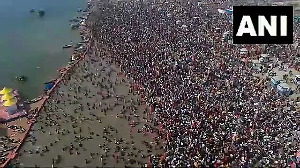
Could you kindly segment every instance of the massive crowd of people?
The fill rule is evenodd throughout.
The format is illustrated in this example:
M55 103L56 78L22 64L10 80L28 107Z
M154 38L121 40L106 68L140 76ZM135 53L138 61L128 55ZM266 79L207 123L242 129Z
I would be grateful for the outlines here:
M299 149L299 127L297 123L296 101L280 95L272 88L267 80L257 78L252 75L254 71L248 61L244 61L245 55L240 55L239 49L246 46L249 51L246 57L250 59L257 57L262 53L267 52L281 62L280 66L298 69L297 58L299 54L293 45L269 45L265 46L253 45L232 45L223 40L222 36L224 32L231 30L232 25L227 16L218 13L218 8L229 8L233 5L228 1L204 1L208 3L201 3L195 0L182 1L178 0L164 1L150 0L146 1L121 1L115 2L103 1L99 2L99 11L90 15L95 20L92 27L94 35L104 48L104 45L111 53L110 58L119 65L124 73L140 86L141 93L148 105L152 107L154 119L152 123L160 127L159 137L164 140L166 153L159 164L169 167L190 167L194 166L237 167L269 166L286 167L300 162L295 155ZM299 24L294 24L295 43L299 43Z
M82 58L85 56L84 60L77 63L72 62L74 65L62 80L60 84L51 92L49 99L40 112L35 124L24 144L16 157L10 166L41 167L82 167L95 167L99 166L106 167L144 167L149 155L154 157L158 154L162 153L162 144L153 137L156 130L148 125L147 121L152 119L147 107L142 105L139 95L129 87L128 81L124 75L120 75L116 67L111 62L104 58L105 52L99 49L95 44L94 38L89 38L91 34L88 27L83 26L81 29L82 40L89 42L83 45L84 50L86 54L82 55L82 52L77 52L76 58ZM89 5L89 10L93 10L95 6ZM62 68L60 72L65 72L67 68Z

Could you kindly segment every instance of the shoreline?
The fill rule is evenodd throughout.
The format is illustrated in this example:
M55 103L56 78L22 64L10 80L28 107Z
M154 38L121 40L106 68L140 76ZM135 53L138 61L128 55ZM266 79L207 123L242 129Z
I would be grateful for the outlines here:
M68 0L62 2L56 1L44 3L40 3L36 0L28 0L28 2L12 2L5 0L0 2L0 8L4 17L2 20L3 25L1 29L2 37L1 47L3 54L1 58L3 71L0 73L2 78L1 85L3 87L8 87L19 91L24 99L32 99L44 93L44 87L43 83L58 76L57 69L67 65L71 53L73 49L61 49L65 44L81 42L78 30L72 30L70 24L75 23L68 20L70 19L83 16L85 12L77 12L78 7L85 9L87 0L74 0L76 1ZM38 14L38 8L45 8L45 13L44 17L40 17ZM14 77L24 76L27 77L27 81L20 81ZM36 12L31 13L30 8L35 8ZM57 6L52 4L62 4ZM15 12L11 12L11 10L15 10ZM19 33L14 33L14 30Z
M11 161L15 160L19 155L20 150L26 141L27 138L30 138L27 136L33 132L34 132L34 124L39 120L37 119L40 115L40 113L45 107L46 103L50 101L51 100L51 96L54 92L59 91L56 89L61 87L59 86L64 85L61 83L69 80L67 79L69 75L73 75L73 73L80 63L83 62L88 54L91 54L92 43L96 41L93 36L92 30L87 27L83 27L87 29L89 37L87 42L86 45L87 46L84 52L82 53L80 58L72 63L66 66L59 69L58 70L60 73L59 77L55 79L55 83L53 86L40 101L36 102L37 103L42 103L36 107L35 108L35 113L31 114L30 113L31 117L28 117L28 128L24 134L24 135L20 143L15 150L11 151L9 155L8 154L8 159L5 163L1 165L1 167L5 167L11 163ZM135 83L135 82L125 74L121 71L117 73L126 78L130 81L130 88L133 88L133 90L138 92L137 95L142 96L142 105L144 105L148 108L151 109L151 107L144 100L144 96L140 94L142 92L140 92L142 87L141 87L136 84L132 84ZM120 67L118 64L109 62L112 66L116 66L118 70ZM96 49L94 52L99 52L99 50L98 45L95 45ZM143 133L147 136L153 134L151 133ZM121 117L117 115L116 118L123 118ZM160 152L159 151L159 155L160 155L164 154ZM133 130L138 129L133 127L132 127ZM155 135L156 138L157 134L158 133L154 133ZM107 52L106 50L105 53ZM133 133L135 132L134 130Z
M61 80L56 81L56 85L49 92L48 95L42 103L44 105L46 101L52 99L53 104L50 101L48 101L50 105L46 105L46 108L44 110L46 112L47 117L51 119L45 119L45 120L38 124L43 126L46 125L47 128L43 128L42 127L35 129L34 131L38 132L37 135L41 135L40 132L45 133L49 133L50 136L52 132L50 131L53 130L54 128L57 129L58 128L59 131L56 130L56 134L52 138L67 138L71 139L73 135L76 135L74 139L78 138L76 136L79 134L80 139L81 139L81 135L85 134L75 133L75 129L68 129L68 127L64 127L68 124L72 123L72 127L74 128L73 124L77 124L77 121L80 126L75 126L77 128L80 127L81 130L81 125L84 128L84 126L89 125L82 122L88 121L89 124L91 124L94 129L101 130L101 127L97 127L97 125L94 125L97 120L93 120L90 116L95 116L104 111L106 117L106 112L107 110L112 108L111 112L119 111L114 109L117 104L120 105L118 101L112 102L113 107L110 106L111 102L108 103L108 107L106 107L106 110L103 110L102 108L98 110L98 105L95 104L99 103L99 100L97 98L88 100L88 98L96 97L93 93L98 95L110 97L112 95L117 97L118 94L115 94L114 87L111 87L106 90L109 90L108 93L103 93L103 90L100 89L105 88L102 86L102 83L98 85L96 80L91 80L96 78L101 81L100 78L103 77L100 75L100 77L93 73L92 69L89 67L90 65L97 64L97 65L101 63L101 66L98 66L97 68L100 67L99 69L102 69L99 71L98 68L96 72L102 72L107 67L112 69L118 69L117 71L114 71L116 74L122 76L122 82L123 82L123 77L126 77L125 80L130 81L126 83L129 83L130 89L138 90L138 95L141 97L142 101L139 101L139 104L141 102L144 105L146 103L147 107L152 110L149 110L152 113L154 113L154 117L156 114L158 117L156 119L158 121L160 129L156 129L155 126L151 127L157 130L158 133L161 133L157 135L159 135L160 141L165 141L163 146L164 148L165 154L170 155L168 156L168 159L163 158L165 162L170 162L174 156L179 158L185 162L192 158L193 156L190 155L183 155L183 150L182 153L178 152L179 148L172 149L172 148L168 149L168 147L173 147L171 146L171 143L177 143L180 144L180 142L176 141L175 137L179 138L187 137L184 135L185 133L196 133L194 135L199 136L199 137L203 135L198 135L199 133L194 131L198 131L198 126L201 126L201 129L205 134L207 131L211 131L209 129L205 129L210 127L205 125L200 125L201 123L210 123L214 124L214 126L220 126L218 124L224 122L220 120L223 118L223 115L227 116L228 113L231 113L233 111L228 107L228 111L223 113L216 110L216 112L207 111L208 113L205 113L205 116L200 116L201 113L193 113L195 115L191 117L192 118L190 125L186 126L172 125L172 123L169 123L170 119L172 119L174 113L172 114L169 110L163 109L164 105L175 105L175 108L177 105L173 103L173 104L165 104L170 103L166 101L164 102L156 97L152 97L153 99L158 99L156 100L157 102L154 102L149 99L149 97L151 98L151 95L149 95L151 90L146 90L148 88L145 86L143 87L143 81L134 80L136 76L135 75L140 75L143 74L144 71L139 71L131 77L132 73L129 73L133 66L127 65L126 67L126 63L124 67L124 63L118 63L117 59L121 60L122 57L118 57L118 55L114 53L113 48L107 46L107 44L100 45L98 39L96 36L93 36L93 31L90 32L91 34L88 48L83 56L82 59L76 61L76 65L74 64L71 67L66 68L66 71L63 71L64 75L61 75L65 78L69 77L70 79L66 80L61 77ZM224 140L223 142L228 143L224 145L224 144L215 147L218 147L219 149L222 149L222 147L228 147L227 144L233 144L238 143L237 139L239 138L245 138L245 139L250 137L244 137L243 134L248 135L248 133L252 135L253 131L260 129L259 126L261 124L260 121L254 120L254 124L248 127L247 129L240 129L240 131L244 131L244 132L238 132L240 135L236 133L228 134L229 137L227 141ZM262 86L266 86L265 91L268 91L268 94L265 95L271 95L271 93L275 93L272 91L270 87L267 87L268 81L262 78L260 81L257 81L256 79L253 79L253 74L249 74L252 77L248 79L251 84L249 84L250 89L248 89L252 91L252 88L255 91L263 90ZM69 103L71 108L71 104L75 104L82 107L82 104L87 103L94 104L93 107L89 105L85 106L83 111L83 108L81 110L82 113L79 112L80 115L72 115L72 113L67 113L69 106L63 109L66 106L66 103ZM194 95L189 97L188 98L192 98L197 101L195 103L198 104L198 106L205 107L205 105L210 105L206 103L208 102L209 99L205 96L205 92L200 92L196 100ZM66 147L68 149L69 148L70 155L66 154L67 156L66 159L64 159L64 164L66 164L66 160L70 159L68 157L73 154L73 148L75 148L76 154L79 155L78 152L76 140L69 141L62 145L70 145L70 147ZM249 51L251 50L251 58L258 57L261 53L261 49L258 44L258 46L247 46L247 49ZM111 117L112 120L105 121L103 120L102 122L108 122L110 124L114 122L118 122L118 114L117 112L116 119L114 119L115 113L109 113L108 117ZM81 72L80 76L79 74L74 75L69 73L67 73L78 67L76 65L79 65L79 68L84 69L85 71ZM90 91L91 88L87 87L92 85L85 85L83 83L89 82L92 83L95 86L95 84L92 83L93 82L97 83L97 89L99 89L98 92L95 92L95 90ZM106 131L106 127L104 127L103 135L103 139L114 138L115 144L119 143L118 140L116 141L116 136L111 137L104 133ZM79 87L81 86L85 88L83 90L83 93L84 96L80 97L80 91L78 92L78 88L76 82L71 83L71 81L81 81L79 82ZM242 120L243 114L240 113L235 113L231 119L237 119ZM65 147L62 148L55 148L51 149L51 152L53 152L54 149L54 153L57 154L57 157L60 153L64 153L60 151L57 151L57 149L62 149L65 152ZM161 104L161 109L159 107L153 112L153 107L149 107L149 104L154 106L155 103L160 103ZM208 71L207 76L204 76L204 78L214 81L213 75L210 76L210 74L212 74L212 72ZM74 103L71 101L74 100L73 98L77 99L75 101L80 100L76 98L81 98L83 97L84 99L87 98L85 102L82 101L80 103ZM31 148L33 151L40 152L38 148L36 151L34 147L36 147L36 139L30 142L33 142ZM110 81L110 75L106 75L104 78L108 76L109 84L113 85L113 82L115 86L117 84L117 81ZM32 124L36 122L36 118L43 106L38 106L42 107L37 109L38 112L37 115L34 115L34 120L32 120ZM188 93L188 94L181 94L181 95L193 95L186 88L178 88L184 90L184 93ZM171 92L174 91L174 88L176 88L177 85L174 84L173 88L170 88L168 91L171 91L169 95L174 96L174 97L178 95L173 95ZM110 61L103 63L109 66L104 66L104 68L102 69L102 62L96 60L106 60L107 59ZM222 92L218 92L216 90L213 90L213 94L215 97L218 97ZM237 54L238 55L239 48L234 48L235 49L229 50L233 52L233 55ZM50 141L50 146L52 146L51 143L52 142L50 139L46 140L46 143L42 144L45 145L46 144L45 150ZM29 151L30 155L27 155L30 159L32 157L32 160L36 156L38 157L41 153L32 156ZM282 105L283 103L279 101L287 102L288 100L275 100L278 104ZM214 142L212 139L207 139L207 143L203 143L204 147L206 144ZM150 125L150 127L152 126L151 124L153 120L150 119L151 123L146 118L145 123ZM20 163L26 164L26 156L23 156L21 159L23 162ZM194 146L188 146L191 151L195 150L195 153L200 151L196 151ZM116 152L113 154L113 157L115 157L116 161L118 161L119 154L116 155ZM244 68L248 70L248 59L247 62L243 61L245 66ZM87 78L90 80L86 80L85 82L83 78L80 78L81 76L85 76L85 74L87 74ZM226 83L228 89L234 88L230 83ZM173 132L177 133L178 132L184 133L182 135L174 135L173 137L172 134ZM253 148L263 148L259 144L252 144L257 146L253 146ZM181 163L181 164L177 163L176 166L183 166L183 165L188 165L189 163ZM222 72L224 64L223 62L220 62L220 69L222 69L220 72ZM159 76L159 72L161 72L163 66L159 66L157 71ZM236 166L238 162L233 162L231 163L229 162L230 166ZM46 154L48 157L40 158L45 160L48 159L49 160L49 154L52 157L51 154L48 153ZM54 121L59 121L52 125L50 124L50 128L48 124L50 120L50 123ZM177 118L173 118L172 122L179 123ZM95 161L95 160L90 160L85 159L86 167L89 161ZM210 161L207 161L207 163L201 163L203 165L208 165L211 164ZM132 125L131 121L135 121L135 120L130 120L131 118L128 119L129 125ZM148 63L148 65L150 65L149 68L152 68L151 63L145 61L145 64ZM81 62L80 60L86 60L86 62L83 63L83 65L80 65ZM50 106L54 104L59 104L65 106ZM37 164L42 164L37 162L34 163L27 162L27 165L37 163ZM88 126L88 131L83 131L84 133L91 133ZM197 144L197 142L188 142L191 145ZM63 96L68 95L67 97L70 97L70 99L64 99ZM100 100L100 104L99 107L101 107L102 100L108 99L104 98ZM72 132L70 133L65 133L64 129L68 131L70 130ZM75 114L75 110L77 114L77 109L74 110L72 108L69 109L71 111L73 110ZM196 161L191 163L194 163L196 165L201 164ZM95 59L96 61L92 59L93 56L100 58ZM205 57L199 58L199 61L204 60ZM94 109L94 111L97 111L98 113L94 113L90 111ZM171 153L175 151L178 154L177 156L174 155L174 153ZM79 146L81 147L79 149L83 149L81 148L82 145L80 146L81 140L79 140ZM51 97L53 94L51 94L56 92L56 94L53 97ZM136 61L134 65L140 65L136 63L140 63ZM91 159L95 159L93 158L94 155L91 154ZM258 82L258 84L255 85L253 84L254 82ZM130 113L135 110L129 109ZM184 156L184 159L182 157L178 157L178 155ZM217 48L219 45L212 45ZM263 101L268 102L268 98ZM62 140L60 144L66 142ZM232 121L225 122L230 124ZM44 140L40 140L41 138L38 138L40 141L39 143ZM225 48L221 47L219 51ZM79 78L74 77L76 75L79 76ZM55 91L55 88L58 88L57 92ZM95 103L89 100L95 100ZM132 129L130 130L130 137L131 135ZM153 137L156 142L156 136ZM75 142L76 147L73 146L73 144ZM90 144L93 145L93 147L96 147L95 144ZM24 155L21 152L19 156ZM75 159L73 164L77 166L75 162ZM89 54L89 57L85 57L86 55ZM116 66L117 68L112 68L113 66ZM183 99L187 99L187 97L183 97ZM112 94L109 89L112 89ZM53 110L52 107L57 107ZM66 119L65 122L61 119ZM15 157L15 154L12 155L12 157ZM148 155L151 161L151 156ZM75 90L74 92L71 92L71 90ZM111 129L112 126L110 126L108 128ZM234 152L236 151L235 149L232 150ZM149 80L150 77L145 80ZM106 85L104 83L105 87L109 85ZM203 86L205 88L209 86ZM75 96L72 95L75 92ZM85 115L81 115L83 112ZM257 118L257 116L254 116L254 118ZM101 123L101 120L99 120L99 123ZM219 130L221 130L221 127L219 127ZM215 129L211 129L213 132ZM54 140L54 143L56 143L56 140ZM105 145L105 151L107 146ZM25 154L27 151L24 150ZM220 87L220 85L215 87ZM224 93L222 95L227 95ZM58 103L58 101L63 103ZM190 105L195 105L191 103ZM86 109L87 106L89 110ZM185 109L181 107L180 109ZM163 114L168 114L168 116ZM274 116L279 116L275 114ZM65 136L60 136L60 134ZM263 150L268 150L268 148ZM93 151L88 151L88 152L93 152ZM196 154L200 156L199 153ZM169 83L172 86L172 83ZM202 84L199 84L200 87ZM147 99L144 101L144 98ZM130 128L137 129L132 127ZM154 131L154 134L157 133ZM165 86L164 90L167 86ZM60 93L59 91L63 91ZM88 93L92 93L89 95ZM47 106L49 107L47 110ZM51 114L53 118L51 118ZM65 125L63 123L67 123ZM28 134L29 131L26 132ZM35 135L31 137L35 137ZM93 139L92 135L91 139ZM86 144L83 145L85 147ZM82 157L82 153L80 157ZM114 164L118 164L118 162ZM252 92L250 93L251 96ZM126 100L124 101L125 104ZM105 137L108 136L109 138ZM134 139L131 138L133 141ZM100 144L99 146L101 149ZM132 57L134 59L135 57ZM172 72L172 70L169 71ZM174 75L174 77L177 77ZM63 84L60 83L63 82ZM98 86L101 85L101 87ZM62 86L62 88L59 87ZM216 100L213 100L217 102ZM96 109L95 106L97 106ZM86 116L89 116L86 118ZM91 122L94 121L94 123ZM61 127L61 125L64 125ZM115 131L116 129L112 131ZM74 131L74 134L72 131ZM98 132L95 132L101 134ZM60 139L57 140L60 141ZM42 152L44 152L43 149ZM193 154L192 152L190 154ZM84 158L81 158L83 160ZM102 53L102 54L97 54ZM146 95L147 97L144 96ZM254 105L257 106L253 103ZM124 111L124 106L123 106ZM89 108L92 107L91 109ZM71 79L73 77L73 79Z
M120 75L119 68L116 64L112 63L109 61L108 60L108 65L113 67L115 66L117 70L115 72L119 74L116 76L121 76L121 78L123 78L127 76L125 75ZM150 139L149 135L155 135L151 138L156 137L157 134L155 132L153 133L145 133L144 138L148 138ZM90 50L91 52L95 52L99 51L99 47L98 49L97 45L93 45L91 44L89 49L91 49L93 46L97 48L94 50ZM141 136L140 134L135 134L137 128L131 126L132 131L131 129L133 135L138 136L138 135ZM113 120L120 120L124 117L117 115L116 114L116 119ZM103 51L104 55L110 55L104 51L105 50L100 49L100 51ZM145 102L143 101L139 101L143 104L140 105L143 106L145 105ZM94 60L91 58L85 57L87 61L88 60ZM130 83L132 83L132 81L130 78L125 78L126 80L131 81ZM90 43L96 42L93 39L92 37ZM114 118L114 114L111 114L111 116L109 115L107 115ZM55 96L54 94L53 101L55 100ZM102 60L102 57L100 57L98 58ZM78 61L78 63L83 63L80 61ZM76 72L74 72L74 75L76 75ZM138 95L140 98L140 95L139 94L135 94ZM65 83L61 85L63 85L67 84ZM106 56L104 59L106 60ZM50 101L50 97L49 95L49 99ZM101 101L103 104L104 102L103 100L103 102ZM58 90L55 91L59 92ZM60 85L56 85L59 86L61 86ZM53 93L55 92L50 92ZM148 159L147 156L146 158ZM93 55L92 53L91 55ZM76 67L75 65L74 67ZM69 81L68 79L67 81ZM147 105L146 107L148 107ZM103 122L105 122L104 120ZM131 122L130 124L132 124ZM161 152L160 154L162 154Z
M29 123L28 127L29 127L24 134L24 136L21 140L20 144L17 146L15 150L10 152L8 156L8 160L3 164L2 163L1 167L6 167L9 163L12 159L13 160L18 153L19 150L22 146L27 137L31 130L33 126L36 121L36 119L39 115L40 112L50 97L50 96L52 93L56 88L64 79L71 69L72 68L76 66L79 62L83 60L83 59L80 59L72 66L71 67L67 66L68 67L66 71L61 74L61 75L55 83L51 90L49 90L45 96L43 96L42 100L41 100L38 102L42 101L41 105L37 107L36 113L34 115L31 119L28 118ZM85 54L83 54L83 58L84 58ZM24 119L27 118L26 116ZM88 48L87 51L89 50ZM22 117L21 119L23 119Z
M19 118L9 122L16 122L16 120L26 120L27 125L28 123L26 131L22 133L24 135L18 140L20 140L19 144L14 147L14 149L9 152L7 156L7 160L3 163L2 163L0 167L5 167L17 156L20 149L24 143L28 135L31 131L34 124L36 122L40 112L43 108L45 104L49 99L51 95L55 90L61 83L70 73L80 62L84 60L85 57L88 53L90 49L92 40L92 33L91 31L85 23L85 27L82 24L80 29L79 27L80 36L84 39L89 39L84 44L85 50L78 53L75 53L79 51L75 51L69 56L71 60L71 56L75 54L80 55L79 59L77 59L70 64L58 69L59 75L57 78L51 80L55 80L53 87L44 94L40 95L33 99L35 99L41 97L42 97L40 100L34 103L29 103L28 105L32 104L36 104L41 103L36 107L34 109L30 108L28 112L29 113L27 116ZM88 22L89 18L87 18L84 23ZM87 17L90 13L90 9L88 9L88 13ZM34 113L30 113L30 111L34 111ZM87 3L90 2L89 0ZM86 34L83 33L88 33Z

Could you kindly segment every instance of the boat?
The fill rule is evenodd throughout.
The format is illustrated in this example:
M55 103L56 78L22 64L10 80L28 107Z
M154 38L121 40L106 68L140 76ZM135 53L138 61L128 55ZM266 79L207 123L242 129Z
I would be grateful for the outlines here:
M68 21L73 22L79 22L80 20L76 18L72 18L74 19L71 19Z
M17 76L16 78L18 81L23 82L27 81L27 77L22 75L21 76Z
M75 49L79 50L83 50L84 48L85 47L81 46Z
M75 29L79 28L79 24L71 24L71 29Z
M45 11L42 9L41 8L38 12L41 17L45 15Z
M75 54L73 54L70 59L70 62L73 63L75 61L80 59L80 56Z
M75 47L76 49L82 46L84 44L82 43L77 43Z
M35 9L33 7L30 11L31 13L35 12Z
M87 20L87 17L85 16L80 16L79 18L83 20Z
M43 99L43 96L39 96L27 102L29 104L37 102Z
M67 45L63 46L64 50L66 48L70 48L74 45Z

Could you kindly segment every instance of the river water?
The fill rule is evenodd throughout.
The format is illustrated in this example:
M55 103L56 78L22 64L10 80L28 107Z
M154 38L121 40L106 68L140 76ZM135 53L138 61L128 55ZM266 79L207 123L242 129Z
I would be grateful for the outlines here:
M44 83L58 76L57 68L67 65L72 51L68 49L61 49L64 45L69 44L72 40L74 43L80 41L79 32L70 29L69 20L81 14L77 12L78 7L85 8L86 4L86 0L1 0L0 3L0 60L0 87L8 86L20 91L25 98L34 98L43 92L44 87ZM28 12L33 8L36 9L45 9L45 17L39 17L37 12L33 13ZM19 75L24 75L28 77L27 81L23 83L18 82L15 77Z

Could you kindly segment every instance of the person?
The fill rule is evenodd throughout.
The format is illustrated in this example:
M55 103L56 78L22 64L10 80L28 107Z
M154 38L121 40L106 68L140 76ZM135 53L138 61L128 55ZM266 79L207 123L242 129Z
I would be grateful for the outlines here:
M148 88L137 90L142 94L147 95L146 100L149 104L156 105L153 111L154 121L161 123L166 142L166 149L173 154L167 157L166 164L176 167L185 167L197 160L196 158L203 158L200 165L205 167L213 164L236 166L260 163L259 159L262 153L278 152L285 145L278 145L275 150L267 146L259 147L255 144L261 142L260 135L255 134L256 130L266 135L273 135L274 137L285 134L284 131L273 133L274 128L287 130L276 124L282 111L285 107L286 101L278 95L274 96L275 91L262 82L262 87L256 87L252 76L253 70L241 62L239 51L239 46L233 46L227 43L221 42L223 32L216 31L218 27L223 27L225 31L230 30L231 26L226 17L216 12L219 7L227 8L230 2L225 0L221 6L195 4L195 1L185 1L173 2L157 5L156 2L144 3L139 13L132 3L122 2L120 6L109 4L119 9L113 12L109 12L109 5L105 3L101 4L107 8L107 14L104 10L102 17L97 18L99 23L106 19L106 24L98 24L94 26L96 38L107 46L111 52L110 56L113 61L121 65L121 70L135 81L136 85L143 85ZM265 48L273 53L296 52L280 46L269 45ZM256 46L248 46L249 56L258 57L261 49ZM266 140L270 143L281 144L278 140ZM289 54L280 54L278 61L282 62L284 56ZM204 99L199 102L195 94ZM272 165L271 161L265 161L266 165ZM264 151L255 156L255 151ZM264 108L259 112L257 105ZM152 75L158 70L159 76ZM184 23L188 27L181 29ZM262 126L267 123L274 123L266 126ZM233 133L235 138L230 140ZM247 136L249 132L254 136ZM200 78L201 82L194 79ZM280 105L274 108L274 104ZM259 73L263 74L262 68ZM136 19L131 19L133 15ZM281 63L282 67L286 63ZM272 113L268 112L272 108ZM227 148L227 152L222 150ZM227 158L225 163L223 158Z
M192 0L181 1L160 3L156 1L136 4L131 1L121 1L117 3L105 1L99 1L97 6L101 9L101 14L90 15L93 22L91 26L92 34L96 41L96 47L104 51L101 57L110 59L112 61L102 61L106 66L113 62L121 66L121 72L130 79L133 93L140 93L147 105L151 106L151 112L145 112L149 116L141 129L141 133L151 133L154 123L157 123L158 135L152 139L159 139L164 142L163 149L166 154L164 162L160 162L160 157L153 154L155 143L143 141L149 156L149 166L154 167L192 167L192 164L201 167L254 167L273 167L275 161L282 167L288 167L287 158L298 150L297 142L291 136L297 128L297 113L289 108L291 104L298 103L278 94L275 89L269 86L269 83L252 75L256 72L243 62L239 50L245 46L230 44L221 40L223 32L230 31L232 26L227 17L218 13L217 9L232 6L230 1L224 0L216 5L214 0L209 0L207 4L202 4ZM288 64L296 65L292 58L297 51L288 45L267 45L266 50L275 55L283 68ZM95 63L87 59L80 68L85 74L79 77L69 76L71 80L82 86L83 81L91 83L94 78L90 71ZM133 121L135 101L128 101L124 100L122 112L128 121ZM106 127L103 131L105 158L108 158L109 149L113 150L109 143L112 132L111 127ZM85 124L86 118L82 116L89 109L89 105L85 101L78 109L80 116L70 121ZM101 90L109 91L111 82L104 67L103 77L99 81L102 86ZM247 45L250 56L254 58L259 56L261 51L261 45ZM76 95L77 99L94 98L88 88L82 87L82 95ZM110 115L109 103L103 103L100 113ZM122 147L129 157L135 156L131 149ZM110 92L102 92L101 98L108 100ZM51 113L47 113L49 117L48 126L52 126L53 119ZM58 107L52 105L51 111L60 111ZM294 30L299 34L299 24L296 24ZM137 145L135 137L131 134L130 138ZM66 105L68 100L61 100L60 104ZM62 116L65 120L70 120L69 115ZM260 72L257 76L265 76L264 72ZM73 86L66 82L66 88ZM93 51L89 51L89 55L94 56ZM57 100L62 98L57 92ZM125 158L124 164L128 165ZM256 84L260 81L260 87ZM126 96L131 95L125 92ZM124 78L120 81L125 82ZM129 110L132 115L128 114Z

